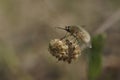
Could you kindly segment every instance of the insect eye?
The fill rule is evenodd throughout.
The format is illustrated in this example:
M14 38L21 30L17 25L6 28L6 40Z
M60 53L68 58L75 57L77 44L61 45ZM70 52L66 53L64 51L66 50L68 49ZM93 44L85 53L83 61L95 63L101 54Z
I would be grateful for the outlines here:
M70 28L70 26L66 26L68 27L69 30Z
M65 29L68 30L68 26L65 26Z
M65 29L68 31L70 31L70 26L66 26Z

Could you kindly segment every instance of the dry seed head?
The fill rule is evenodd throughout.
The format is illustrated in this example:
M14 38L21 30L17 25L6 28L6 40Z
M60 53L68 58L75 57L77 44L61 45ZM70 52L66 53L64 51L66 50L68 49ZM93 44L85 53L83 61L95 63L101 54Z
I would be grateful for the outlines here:
M68 46L60 40L58 39L53 39L55 40L51 40L49 44L49 49L50 53L54 56L62 56L60 55L65 54L68 48Z
M71 41L66 39L67 40L53 39L55 40L51 40L49 44L49 50L50 54L51 54L55 57L60 61L64 61L70 63L72 63L70 62L74 59L77 59L78 57L81 53L81 51L79 45L77 45ZM70 44L68 44L69 41Z

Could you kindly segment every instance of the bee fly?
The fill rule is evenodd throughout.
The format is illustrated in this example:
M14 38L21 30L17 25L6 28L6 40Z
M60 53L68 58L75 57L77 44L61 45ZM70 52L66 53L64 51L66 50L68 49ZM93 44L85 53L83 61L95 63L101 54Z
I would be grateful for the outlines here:
M80 26L79 27L77 26L66 26L65 28L57 27L58 28L66 31L72 36L79 42L83 42L84 43L90 48L92 48L91 43L91 38L88 32ZM65 34L64 39L66 36Z

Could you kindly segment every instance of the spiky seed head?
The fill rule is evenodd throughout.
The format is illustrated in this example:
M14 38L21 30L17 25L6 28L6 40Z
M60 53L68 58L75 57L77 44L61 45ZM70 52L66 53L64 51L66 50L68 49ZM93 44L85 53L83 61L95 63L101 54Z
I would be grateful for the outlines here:
M63 40L65 41L58 39L53 39L55 40L51 40L49 44L49 50L50 54L51 54L55 57L60 61L64 61L70 63L72 63L70 62L74 59L77 59L80 54L81 54L81 50L79 46L75 44L71 41L67 40ZM67 41L71 43L70 46L67 42ZM70 51L73 50L72 52Z

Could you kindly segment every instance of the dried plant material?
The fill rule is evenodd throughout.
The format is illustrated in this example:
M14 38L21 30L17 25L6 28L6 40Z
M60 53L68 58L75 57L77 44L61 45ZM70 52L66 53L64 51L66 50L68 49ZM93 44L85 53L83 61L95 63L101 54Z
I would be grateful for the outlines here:
M64 61L69 63L73 62L71 61L74 60L78 58L78 57L81 53L80 46L76 44L72 41L71 41L68 39L61 40L59 39L53 39L55 40L51 40L49 44L49 50L50 54L51 54L59 60L57 61Z
M68 48L68 47L65 43L58 39L53 39L55 40L51 40L49 44L49 50L51 54L57 58L59 58L63 56L64 55L66 55Z

